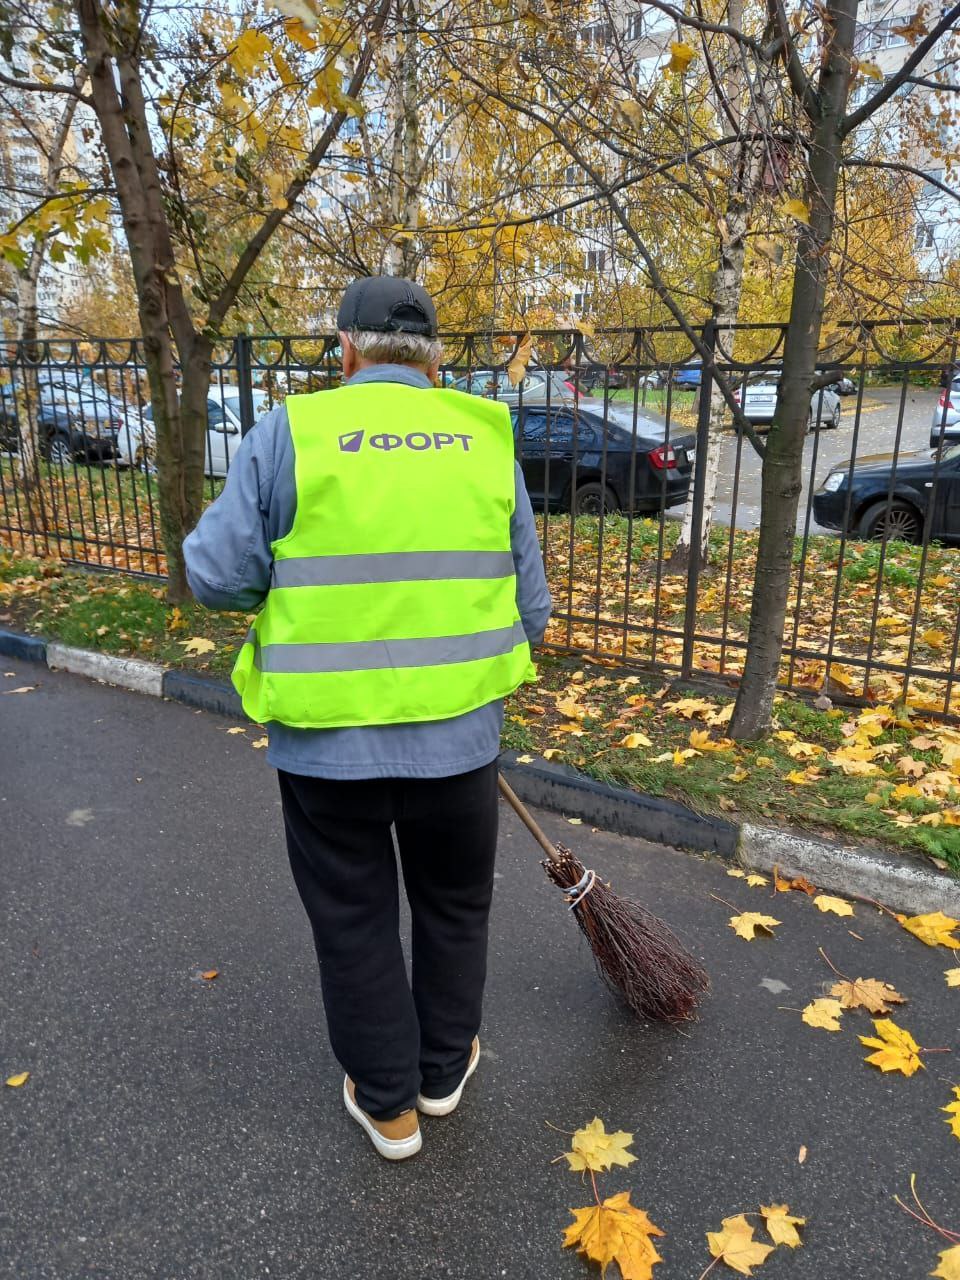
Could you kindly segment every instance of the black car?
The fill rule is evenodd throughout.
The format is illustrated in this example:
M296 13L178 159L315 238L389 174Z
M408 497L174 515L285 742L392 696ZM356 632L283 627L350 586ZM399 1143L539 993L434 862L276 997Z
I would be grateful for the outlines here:
M47 461L64 466L74 461L89 462L103 462L118 456L118 449L115 432L96 422L89 424L78 422L65 405L54 403L42 396L38 410L38 431L40 452ZM19 449L18 410L11 386L1 386L0 391L0 452L17 453Z
M921 540L927 512L932 503L930 537L942 541L960 541L960 444L943 451L938 468L935 455L920 452L901 455L894 466L893 454L872 455L856 461L851 475L848 467L838 467L830 472L813 498L813 513L817 522L828 529L846 530L848 536L870 539L894 538L915 543ZM849 498L849 518L844 518Z
M648 513L686 501L694 461L695 436L687 433L665 443L665 423L653 417L639 416L634 431L632 415L617 413L612 407L606 421L602 414L565 406L550 408L535 405L511 410L522 473L535 510L572 511L575 515L626 512Z
M631 384L631 379L628 373L618 366L605 367L596 365L591 365L571 373L571 380L575 382L584 394L592 394L598 392L617 390L629 388Z

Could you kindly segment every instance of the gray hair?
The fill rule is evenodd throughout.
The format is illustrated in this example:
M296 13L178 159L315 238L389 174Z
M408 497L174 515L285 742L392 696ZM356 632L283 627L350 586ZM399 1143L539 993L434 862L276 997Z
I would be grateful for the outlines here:
M441 357L442 345L439 341L422 335L405 332L381 332L353 329L346 334L360 356L373 362L382 363L431 365Z

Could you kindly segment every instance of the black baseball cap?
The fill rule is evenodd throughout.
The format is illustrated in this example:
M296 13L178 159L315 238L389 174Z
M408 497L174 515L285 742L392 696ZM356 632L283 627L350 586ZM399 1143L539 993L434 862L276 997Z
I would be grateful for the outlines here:
M436 338L438 329L437 318L433 302L423 287L408 279L385 275L357 279L347 287L338 311L337 326L340 331L406 332Z

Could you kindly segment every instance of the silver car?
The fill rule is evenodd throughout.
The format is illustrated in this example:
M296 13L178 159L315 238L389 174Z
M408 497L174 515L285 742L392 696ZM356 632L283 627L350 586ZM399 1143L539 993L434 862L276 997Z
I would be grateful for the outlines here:
M950 444L960 441L960 377L953 380L950 386L941 390L938 402L932 417L930 436L930 447L935 450L941 442Z
M443 385L462 391L502 401L510 406L517 406L521 401L526 405L577 401L579 397L575 384L565 372L529 368L523 380L517 387L511 385L505 369L477 369L452 381L445 381Z
M745 398L742 399L742 389L737 389L734 393L735 400L742 405L744 414L748 421L755 425L772 425L777 403L778 384L775 380L747 384ZM833 388L828 387L815 391L811 398L808 427L836 428L840 426L841 404L839 396Z

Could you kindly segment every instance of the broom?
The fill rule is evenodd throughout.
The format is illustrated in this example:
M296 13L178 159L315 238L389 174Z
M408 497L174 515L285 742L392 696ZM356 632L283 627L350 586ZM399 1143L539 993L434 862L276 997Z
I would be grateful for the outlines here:
M499 790L548 856L541 863L552 882L565 891L567 902L591 948L599 972L608 985L622 997L637 1016L675 1023L693 1018L698 997L709 988L708 975L686 951L668 926L636 901L619 895L592 870L587 870L577 856L565 846L552 843L500 773Z

